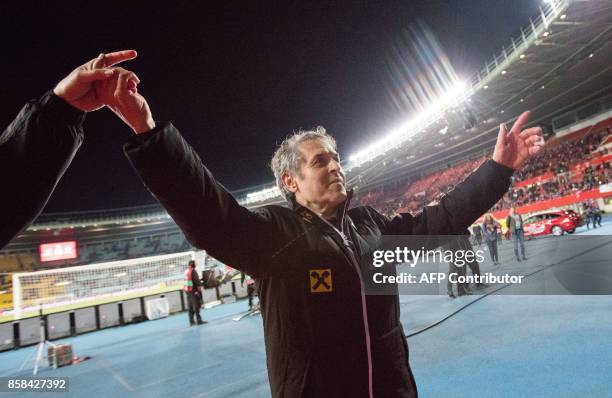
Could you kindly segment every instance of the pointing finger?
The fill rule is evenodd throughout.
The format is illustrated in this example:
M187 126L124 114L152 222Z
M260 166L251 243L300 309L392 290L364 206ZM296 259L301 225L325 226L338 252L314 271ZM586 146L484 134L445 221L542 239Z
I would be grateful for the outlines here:
M518 134L522 131L523 127L528 120L530 116L530 111L526 111L521 114L517 119L514 124L510 132L510 133L519 135Z
M112 66L125 61L133 59L137 57L137 52L134 50L125 50L121 51L113 52L105 54L104 55L105 62L107 67Z

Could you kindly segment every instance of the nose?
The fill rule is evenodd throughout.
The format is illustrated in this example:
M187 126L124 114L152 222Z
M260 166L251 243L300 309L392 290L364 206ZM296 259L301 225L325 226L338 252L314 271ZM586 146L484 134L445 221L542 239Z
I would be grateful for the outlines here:
M339 162L334 159L331 159L328 166L328 169L330 173L336 173L342 177L344 179L345 176L342 167Z

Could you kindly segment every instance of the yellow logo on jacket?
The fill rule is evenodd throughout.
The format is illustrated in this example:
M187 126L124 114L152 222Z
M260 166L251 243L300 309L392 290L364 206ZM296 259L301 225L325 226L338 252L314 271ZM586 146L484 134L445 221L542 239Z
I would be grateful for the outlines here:
M331 269L313 269L308 271L310 280L310 293L326 293L331 292L333 288L333 284L332 275Z

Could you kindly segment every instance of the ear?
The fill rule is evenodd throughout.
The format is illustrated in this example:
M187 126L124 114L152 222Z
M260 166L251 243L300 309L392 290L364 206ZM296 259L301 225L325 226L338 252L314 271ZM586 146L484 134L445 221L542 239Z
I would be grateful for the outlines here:
M286 189L295 194L298 190L299 188L295 177L290 174L289 172L285 172L282 176L282 180L284 185Z

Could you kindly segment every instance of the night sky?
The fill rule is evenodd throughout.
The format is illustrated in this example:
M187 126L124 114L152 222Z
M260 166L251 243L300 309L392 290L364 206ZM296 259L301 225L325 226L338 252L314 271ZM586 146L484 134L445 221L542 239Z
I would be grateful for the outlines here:
M411 109L398 109L387 88L394 84L388 65L391 49L411 23L422 22L433 31L460 77L469 78L539 12L540 0L488 0L406 1L396 2L382 1L328 2L295 1L273 6L266 2L206 2L147 2L137 3L93 2L87 5L74 2L2 3L0 30L3 54L0 123L6 127L27 100L40 96L74 68L105 50L136 49L140 57L123 65L135 71L141 79L139 90L147 99L156 120L171 120L200 154L206 165L227 188L234 190L272 181L267 165L279 140L294 130L322 125L338 139L340 152L346 157L408 117ZM131 169L121 150L132 131L106 109L88 115L85 124L85 142L46 208L46 212L102 209L156 203Z

